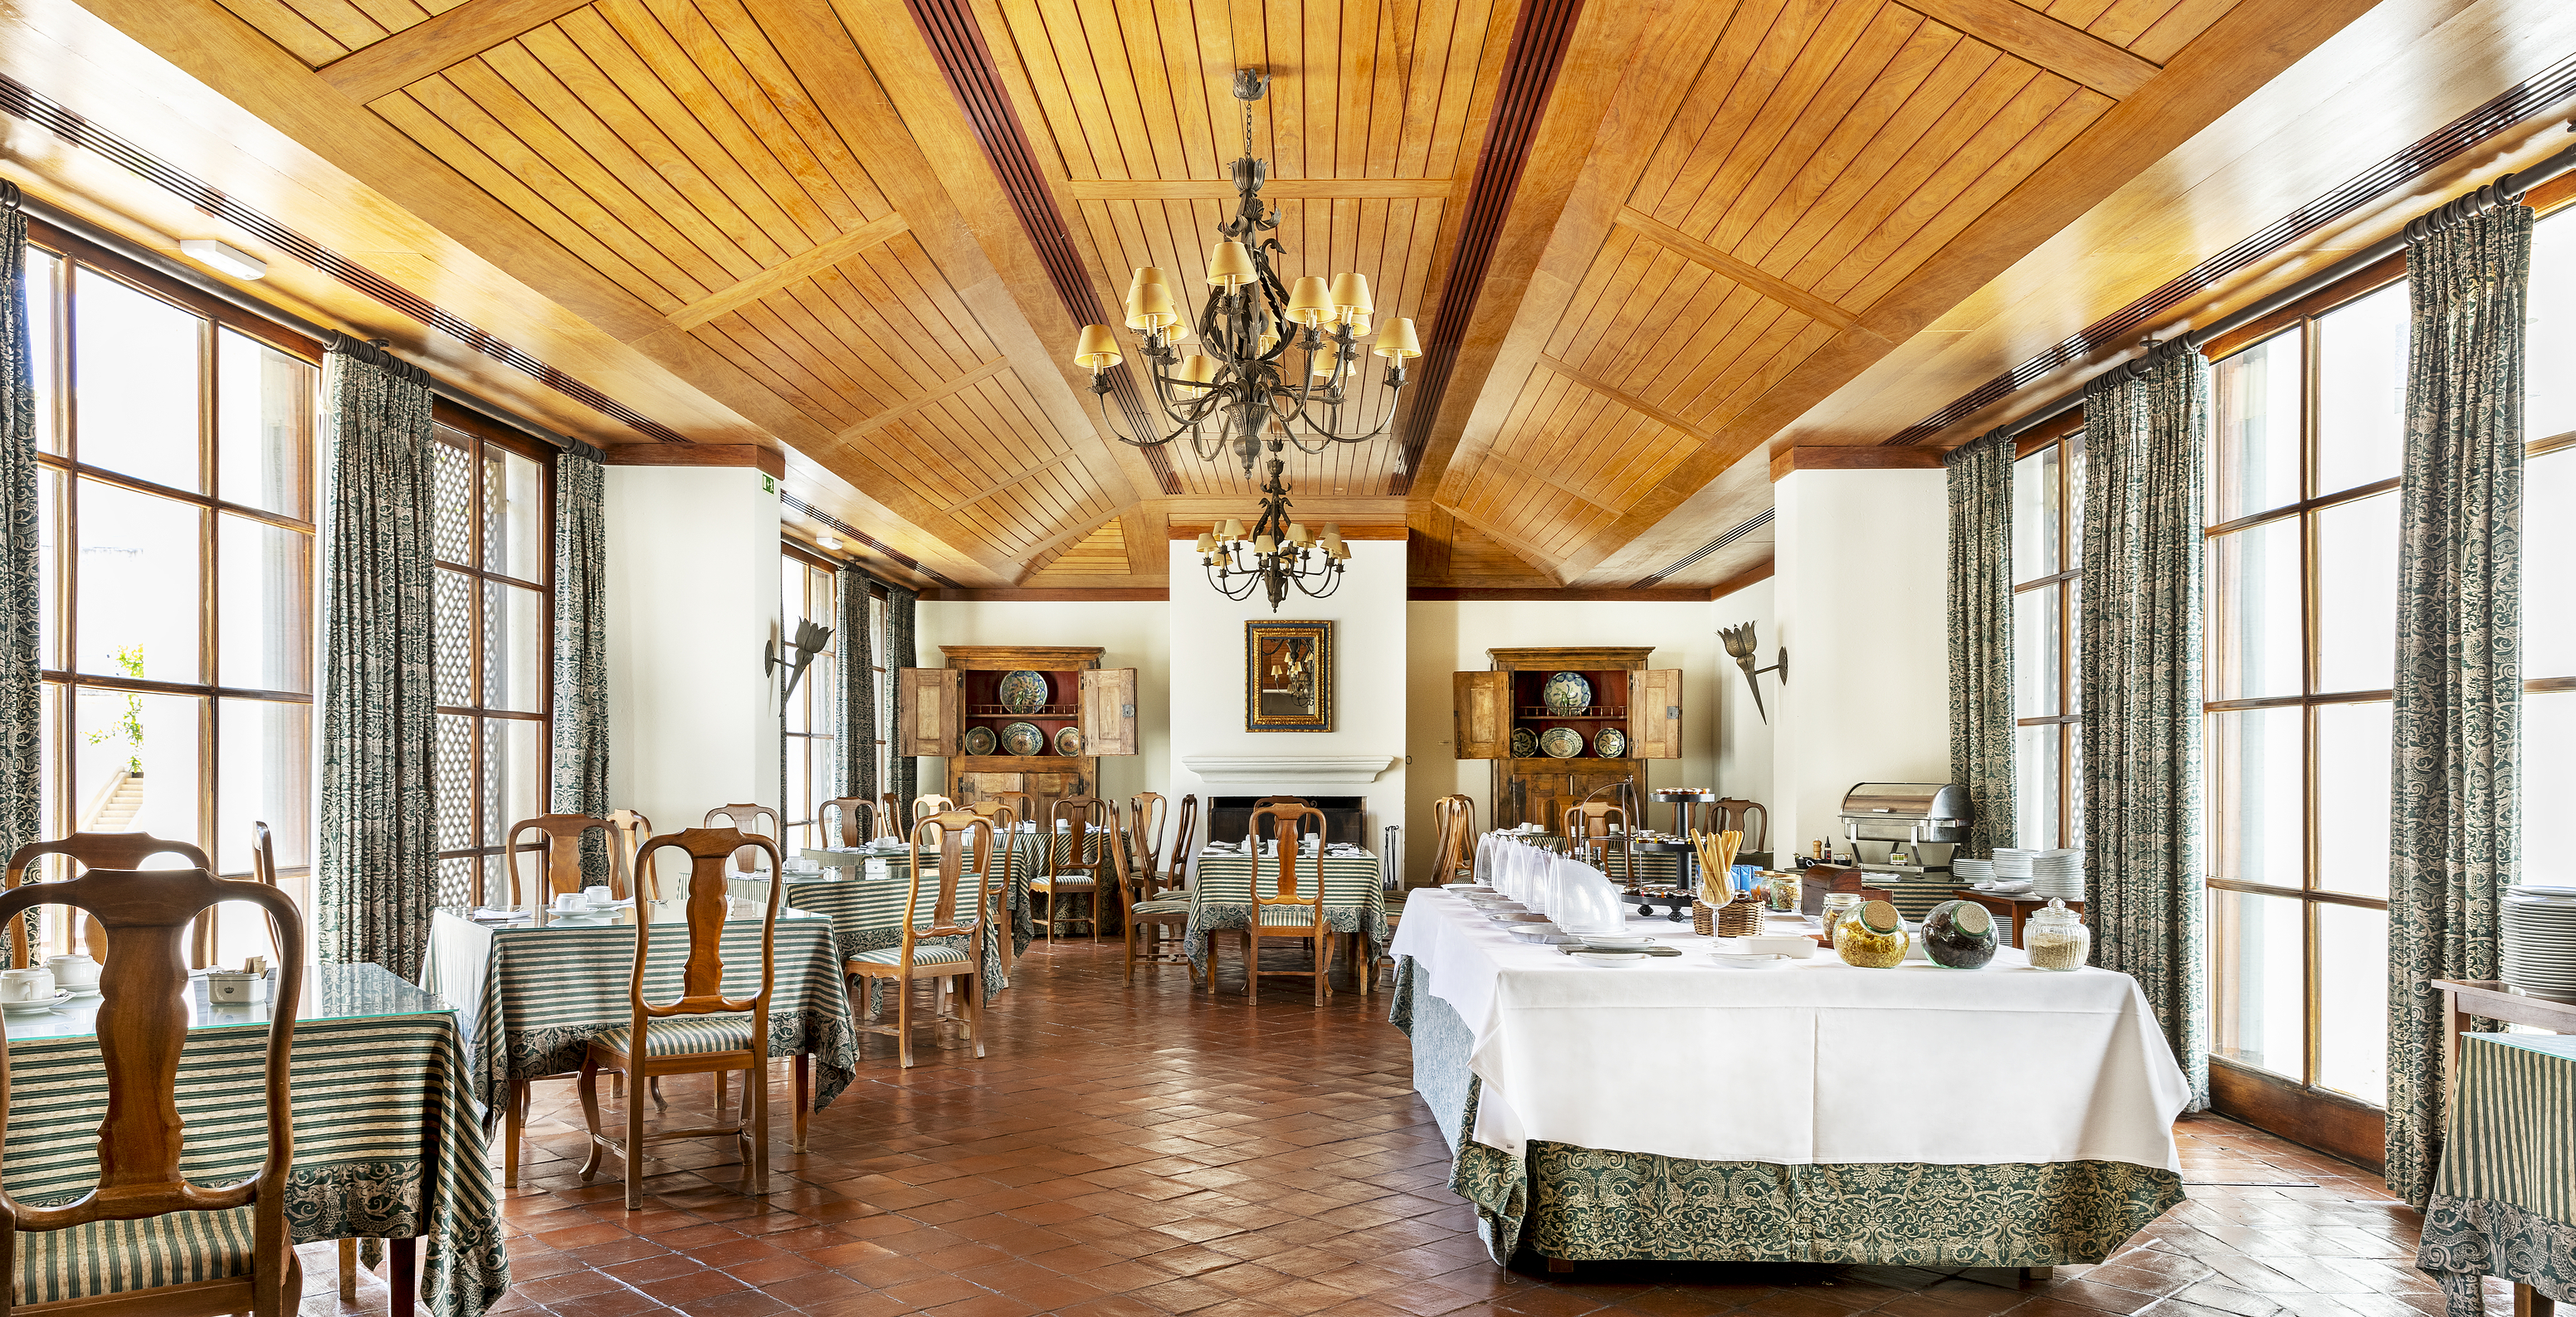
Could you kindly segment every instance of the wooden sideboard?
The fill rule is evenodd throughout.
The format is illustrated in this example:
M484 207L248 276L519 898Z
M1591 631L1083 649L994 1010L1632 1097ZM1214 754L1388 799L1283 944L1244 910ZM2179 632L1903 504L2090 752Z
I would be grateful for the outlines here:
M894 732L894 754L945 759L945 793L962 807L1012 791L1034 796L1041 816L1060 798L1097 794L1099 757L1138 754L1136 668L1101 668L1104 651L1098 647L1000 646L941 646L946 668L903 668L898 675L900 725ZM967 730L982 726L996 735L1013 722L1031 722L1045 735L1046 743L1036 755L968 755L962 751ZM1002 704L997 690L1004 674L1022 669L1044 673L1051 689L1046 703L1033 712L1014 712ZM1080 754L1058 754L1056 736L1067 726L1078 731Z
M1558 831L1564 810L1607 788L1628 785L1641 807L1650 801L1646 777L1650 761L1681 757L1681 670L1648 668L1652 647L1489 648L1490 670L1454 673L1455 758L1493 761L1492 827L1509 828L1528 820ZM1579 712L1547 709L1541 694L1553 673L1575 671L1592 686L1593 703ZM1557 727L1573 729L1584 739L1582 753L1569 757L1514 753L1513 732L1526 731L1534 739ZM1628 741L1618 755L1604 757L1596 747L1601 730L1619 729Z

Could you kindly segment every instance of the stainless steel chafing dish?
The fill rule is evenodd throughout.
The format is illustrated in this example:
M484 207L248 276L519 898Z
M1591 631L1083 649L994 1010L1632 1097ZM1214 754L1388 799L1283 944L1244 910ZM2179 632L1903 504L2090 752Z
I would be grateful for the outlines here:
M1905 783L1858 783L1847 792L1840 811L1853 858L1862 870L1906 874L1947 873L1947 864L1927 865L1921 848L1929 844L1952 848L1964 840L1974 811L1965 788L1955 784ZM1860 845L1865 842L1886 845L1887 851L1875 864L1865 859ZM1899 852L1907 857L1908 863L1892 862Z

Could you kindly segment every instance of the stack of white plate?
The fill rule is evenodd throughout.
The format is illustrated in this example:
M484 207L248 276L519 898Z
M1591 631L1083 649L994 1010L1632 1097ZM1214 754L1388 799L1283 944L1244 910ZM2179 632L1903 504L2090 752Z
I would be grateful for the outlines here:
M2502 905L2502 974L2506 983L2531 995L2576 1004L2576 884L2533 883L2508 887Z
M1962 882L1974 883L1990 881L1996 876L1995 862L1990 859L1981 859L1953 857L1950 867L1953 877Z
M2054 897L2076 902L2084 899L2083 858L2081 850L2065 849L2038 851L2030 862L2030 876L2033 882L2032 895L2043 899Z
M2027 879L2033 876L2032 862L2040 851L2024 848L1998 848L1993 851L1991 876L1998 879Z

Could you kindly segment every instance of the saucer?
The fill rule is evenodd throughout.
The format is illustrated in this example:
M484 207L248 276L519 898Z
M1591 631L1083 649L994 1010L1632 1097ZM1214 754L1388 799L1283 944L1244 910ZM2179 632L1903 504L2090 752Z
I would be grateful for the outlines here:
M59 995L51 1001L11 1002L0 1003L0 1012L12 1017L33 1015L51 1012L69 998L64 995Z
M68 999L75 1001L98 999L103 995L95 984L85 989L75 988L62 990L68 993Z
M1592 946L1605 949L1640 950L1656 943L1652 936L1619 934L1613 935L1587 935L1582 935L1586 943Z
M1721 952L1712 954L1711 960L1721 968L1752 971L1779 970L1789 968L1792 962L1789 956L1773 953L1733 953Z

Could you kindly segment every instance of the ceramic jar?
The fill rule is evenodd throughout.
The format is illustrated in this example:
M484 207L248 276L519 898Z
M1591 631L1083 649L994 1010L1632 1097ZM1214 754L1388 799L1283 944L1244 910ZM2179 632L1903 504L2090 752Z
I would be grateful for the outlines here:
M2046 907L2032 914L2023 925L2023 944L2031 965L2043 970L2070 971L2081 968L2089 961L2090 931L2061 899L2052 898Z
M1926 914L1921 926L1922 945L1927 959L1936 964L1955 969L1977 969L1991 962L1999 942L1991 912L1981 904L1967 900L1950 900L1939 903Z
M1833 946L1837 944L1837 926L1839 921L1847 917L1856 910L1860 902L1859 894L1848 892L1829 892L1824 895L1821 922L1826 945Z
M1836 940L1836 952L1845 963L1861 968L1889 968L1900 964L1905 958L1911 942L1901 917L1891 903L1873 900L1859 904L1843 922Z

